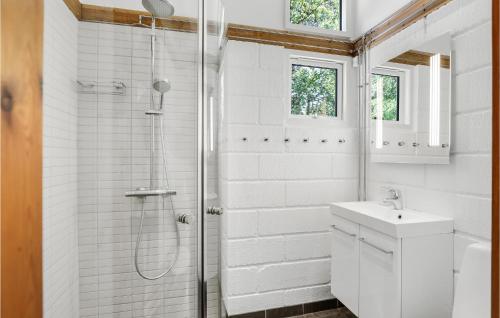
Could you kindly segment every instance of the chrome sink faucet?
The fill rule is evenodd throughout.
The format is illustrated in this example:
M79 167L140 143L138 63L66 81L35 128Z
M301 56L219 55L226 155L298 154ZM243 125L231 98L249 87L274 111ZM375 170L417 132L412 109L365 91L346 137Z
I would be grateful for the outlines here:
M383 189L384 189L388 192L389 196L383 200L383 204L389 206L393 206L394 210L402 210L403 206L401 198L401 194L400 191L391 187L383 187Z

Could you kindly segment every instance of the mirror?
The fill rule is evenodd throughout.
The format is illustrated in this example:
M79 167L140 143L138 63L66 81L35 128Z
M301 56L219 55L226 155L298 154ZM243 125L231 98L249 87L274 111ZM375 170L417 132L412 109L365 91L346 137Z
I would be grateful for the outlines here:
M371 68L371 78L369 114L370 118L371 161L378 162L437 164L448 164L450 152L451 92L451 36L443 35L418 46L412 47L402 53L392 57L385 62Z

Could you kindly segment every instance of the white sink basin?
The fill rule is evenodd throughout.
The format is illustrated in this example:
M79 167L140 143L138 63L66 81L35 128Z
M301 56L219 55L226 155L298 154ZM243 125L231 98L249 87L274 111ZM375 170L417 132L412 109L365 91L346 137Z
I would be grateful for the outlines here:
M418 236L449 233L453 232L454 224L452 219L407 209L399 210L395 210L390 207L382 205L380 202L344 202L331 204L331 212L335 215L346 219L350 221L378 231L393 237L405 237Z

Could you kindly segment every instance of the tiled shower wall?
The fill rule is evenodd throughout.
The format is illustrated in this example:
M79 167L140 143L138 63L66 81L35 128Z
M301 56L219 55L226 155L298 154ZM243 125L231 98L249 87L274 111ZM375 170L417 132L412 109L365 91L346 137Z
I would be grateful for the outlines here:
M76 90L77 68L77 43L78 21L61 0L45 0L44 5L44 69L43 100L43 238L44 318L78 317L79 304L78 283L78 245L77 236L78 232L77 197L77 94Z
M322 127L318 120L308 118L298 125L289 120L287 107L288 59L290 51L280 47L233 41L229 41L225 54L223 78L225 92L222 116L222 124L220 177L222 193L222 204L225 209L222 226L222 290L227 311L231 315L304 303L331 298L330 289L330 243L329 232L330 220L329 203L336 201L348 201L357 200L358 151L357 125L356 74L350 58L326 56L316 56L345 62L346 85L344 114L343 118ZM299 55L309 55L302 52L292 52ZM322 138L329 141L322 144ZM338 143L343 138L346 143Z
M425 21L419 22L378 47L378 55L385 51L394 51L412 41L426 38L430 34L444 30L451 30L453 41L452 47L454 63L452 97L452 143L451 165L420 165L370 164L368 176L368 199L381 199L383 195L379 188L383 185L391 185L402 190L404 203L409 208L451 217L455 220L455 270L459 271L465 247L471 243L491 240L491 109L492 105L491 92L491 3L487 0L464 1L456 0L431 15Z
M135 272L133 262L134 249L140 220L141 204L138 200L124 197L125 192L140 187L149 186L149 149L150 127L149 118L143 113L149 108L150 80L149 29L103 24L80 23L78 39L78 78L84 84L95 84L97 88L86 89L78 95L78 195L80 279L80 317L194 317L196 307L196 218L192 217L190 225L180 224L181 244L179 259L173 271L165 278L151 282L140 278ZM196 176L197 70L196 66L197 34L166 31L158 31L157 64L158 78L168 77L173 87L165 96L164 116L168 171L170 187L178 192L173 201L176 214L196 214ZM169 199L147 199L146 204L146 217L143 242L140 252L140 266L149 276L162 272L172 260L176 244L174 224ZM159 127L157 123L157 158L156 176L162 176L159 136ZM113 95L112 81L125 83L125 94ZM165 186L164 177L155 181ZM159 99L156 93L156 104Z

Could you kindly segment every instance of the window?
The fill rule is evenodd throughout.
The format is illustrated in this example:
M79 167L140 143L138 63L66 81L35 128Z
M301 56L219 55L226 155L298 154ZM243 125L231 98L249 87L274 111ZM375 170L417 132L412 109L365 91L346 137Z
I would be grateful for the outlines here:
M343 36L346 30L344 18L346 10L343 8L344 0L286 0L286 24L287 28L308 32L317 33L325 33Z
M378 119L381 115L383 120L388 121L394 121L396 122L400 120L401 82L401 75L397 74L397 72L384 70L379 70L372 74L371 79L371 119Z
M291 106L291 115L304 116L334 118L339 117L339 113L342 95L341 91L342 71L342 65L334 62L297 58L291 58L291 90L290 94Z

